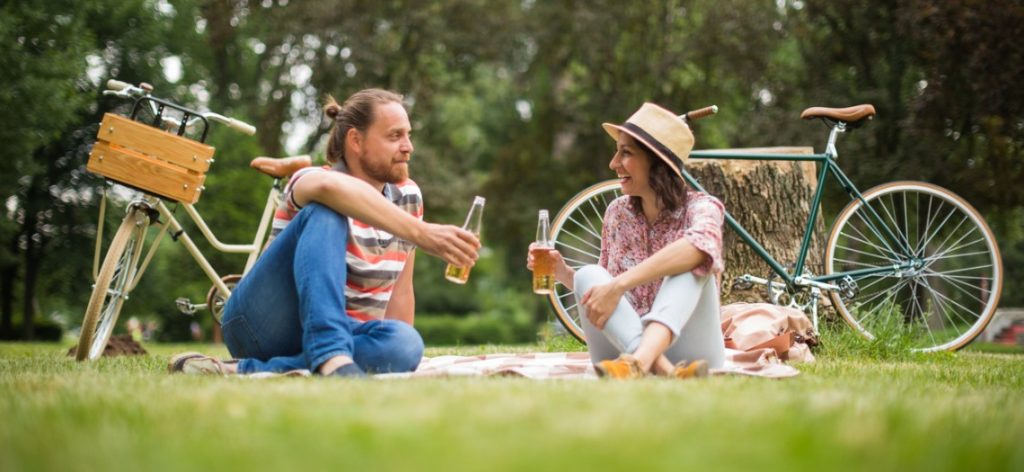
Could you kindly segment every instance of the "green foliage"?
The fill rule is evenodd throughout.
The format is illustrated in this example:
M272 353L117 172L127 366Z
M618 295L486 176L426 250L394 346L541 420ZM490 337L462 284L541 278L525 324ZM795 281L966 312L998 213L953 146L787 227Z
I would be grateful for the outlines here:
M491 344L515 344L536 342L537 336L536 325L531 318L523 312L508 314L490 312L485 314L464 316L438 315L427 316L417 319L416 326L428 346Z
M10 326L15 310L29 316L58 314L74 325L88 296L99 179L84 171L85 157L101 113L126 109L99 94L96 85L110 78L155 84L158 95L253 122L260 132L249 138L214 125L209 141L219 150L199 208L222 242L248 241L270 182L245 167L250 157L298 151L319 154L328 128L320 108L327 93L341 99L366 86L391 88L405 94L410 106L416 148L411 171L425 194L428 221L460 224L473 194L488 197L484 240L490 251L467 287L455 287L439 278L444 265L422 253L417 262L417 290L421 321L431 314L526 313L535 320L546 319L544 301L529 294L522 253L533 236L536 210L557 210L573 193L606 176L613 145L599 124L623 120L646 100L680 111L717 103L722 112L710 120L692 123L699 148L824 144L823 127L796 120L803 107L875 103L877 119L840 140L841 163L861 189L892 179L921 179L947 186L983 211L1001 243L1007 276L1002 305L1024 304L1024 245L1020 159L1024 141L1024 95L1015 84L1024 68L1015 40L1024 14L1014 0L977 1L841 2L654 1L623 6L616 2L490 2L482 0L433 0L421 2L257 2L186 0L58 0L46 2L8 1L0 6L0 137L9 158L0 161L0 193L8 210L0 219L0 286L4 326ZM210 284L180 248L166 243L125 310L180 326L171 302L179 295L201 302ZM244 258L217 254L200 241L215 267L225 274L240 271ZM181 78L164 77L164 64L182 63ZM843 196L837 189L825 206L833 209ZM107 224L116 224L118 209L110 208Z

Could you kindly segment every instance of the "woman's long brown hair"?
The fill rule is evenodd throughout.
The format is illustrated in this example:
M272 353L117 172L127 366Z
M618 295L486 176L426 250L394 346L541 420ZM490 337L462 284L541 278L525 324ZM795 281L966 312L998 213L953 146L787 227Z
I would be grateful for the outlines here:
M649 174L649 181L657 200L657 205L663 213L670 213L685 205L687 197L687 190L685 182L670 168L668 164L655 153L644 143L638 139L634 139L637 146L647 154L651 162ZM640 197L632 196L630 200L631 208L638 213L642 212L642 201Z

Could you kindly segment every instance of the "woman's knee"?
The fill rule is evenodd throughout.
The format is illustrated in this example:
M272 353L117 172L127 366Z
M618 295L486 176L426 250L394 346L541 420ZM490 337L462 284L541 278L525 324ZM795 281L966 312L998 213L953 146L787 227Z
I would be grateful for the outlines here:
M581 292L585 289L597 284L602 283L612 278L606 269L598 265L591 265L583 266L576 270L574 277L574 286L577 292Z

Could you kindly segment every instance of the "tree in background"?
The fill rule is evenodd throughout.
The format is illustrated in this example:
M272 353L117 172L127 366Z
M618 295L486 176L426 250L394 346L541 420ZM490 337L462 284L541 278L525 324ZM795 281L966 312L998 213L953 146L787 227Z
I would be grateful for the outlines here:
M16 304L32 320L36 309L65 312L71 324L78 322L87 297L99 180L84 171L84 158L100 115L115 105L99 97L96 78L156 82L158 94L250 121L260 130L255 139L212 127L209 142L219 150L199 208L222 240L243 242L255 224L269 180L246 168L251 156L319 152L327 128L319 108L328 93L340 99L366 86L392 88L407 95L416 138L413 174L424 189L429 219L460 224L473 194L488 196L484 235L489 254L469 287L450 287L440 280L441 264L426 256L417 263L419 311L457 314L527 310L543 317L542 300L530 296L523 258L538 207L554 210L585 185L607 178L611 144L599 123L624 120L644 100L682 111L717 103L720 116L694 124L698 148L824 144L822 127L796 119L803 107L875 103L878 119L843 139L840 159L863 188L895 177L931 181L957 191L984 212L999 236L1009 271L1003 305L1024 304L1024 292L1009 289L1021 276L1024 248L1020 153L1024 140L1023 93L1013 84L1024 71L1021 37L1024 9L1015 0L875 2L778 1L774 2L659 0L628 5L606 0L557 2L461 0L396 1L344 0L308 2L273 0L59 0L41 4L13 0L0 5L0 36L9 47L0 53L0 134L9 150L0 178L7 211L0 220L0 268L4 332L10 332ZM210 284L177 246L166 243L126 310L180 322L170 301L180 294L201 300ZM217 268L242 267L241 258L208 253ZM181 77L163 76L177 64Z

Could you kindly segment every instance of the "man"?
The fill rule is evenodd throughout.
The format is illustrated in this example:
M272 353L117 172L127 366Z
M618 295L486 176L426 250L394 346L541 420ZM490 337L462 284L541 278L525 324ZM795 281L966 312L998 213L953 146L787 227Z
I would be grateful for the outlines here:
M323 110L334 121L325 155L333 168L307 168L295 173L286 187L283 202L275 217L273 241L233 292L225 308L221 324L226 345L236 361L222 361L191 352L173 357L168 368L173 372L237 373L284 372L306 369L318 375L349 376L414 370L422 357L423 340L412 326L414 317L413 266L416 246L455 265L473 266L480 244L473 234L455 226L424 223L420 188L408 177L408 163L412 155L411 126L400 95L379 88L359 91L339 106L331 97Z

